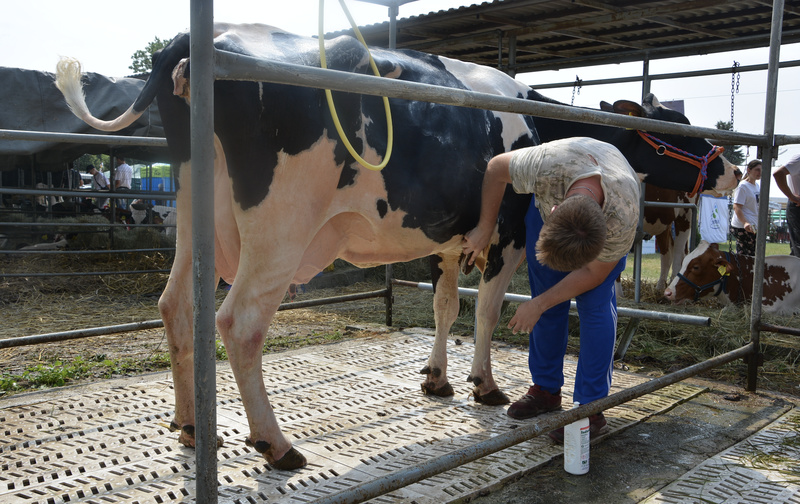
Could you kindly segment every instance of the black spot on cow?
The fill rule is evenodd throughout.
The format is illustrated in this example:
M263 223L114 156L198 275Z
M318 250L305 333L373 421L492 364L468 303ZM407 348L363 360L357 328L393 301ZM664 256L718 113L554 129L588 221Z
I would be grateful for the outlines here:
M378 213L381 218L384 218L388 211L388 204L386 200L384 199L379 199L376 205Z

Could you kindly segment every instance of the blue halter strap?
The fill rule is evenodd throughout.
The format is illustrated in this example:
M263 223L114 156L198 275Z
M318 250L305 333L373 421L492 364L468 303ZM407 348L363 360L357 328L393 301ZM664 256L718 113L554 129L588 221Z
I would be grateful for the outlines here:
M712 296L718 296L723 292L728 293L728 280L730 275L722 275L716 280L701 286L699 286L687 278L683 274L679 273L676 276L695 290L694 301L698 301L702 292L703 291L718 285L719 286L717 290ZM726 260L730 262L730 252L722 252L726 255Z

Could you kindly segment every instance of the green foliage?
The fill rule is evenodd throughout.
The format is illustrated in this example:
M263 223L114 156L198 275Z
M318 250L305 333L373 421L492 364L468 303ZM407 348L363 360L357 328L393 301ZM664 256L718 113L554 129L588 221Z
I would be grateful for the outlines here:
M746 160L742 150L742 146L738 145L723 145L725 150L724 155L731 163L740 166L744 165ZM732 126L731 122L722 121L718 121L715 126L716 128L721 130L732 131Z
M129 67L135 74L148 73L152 70L152 55L157 51L165 47L170 43L172 39L161 40L157 35L152 42L148 43L145 49L136 50L131 57L132 63Z
M86 167L91 164L100 171L108 171L110 166L110 159L108 155L102 154L99 155L85 154L74 161L74 168L82 173L86 173Z
M226 349L223 343L219 340L215 340L216 354L216 359L224 361L224 360L228 360L228 357Z

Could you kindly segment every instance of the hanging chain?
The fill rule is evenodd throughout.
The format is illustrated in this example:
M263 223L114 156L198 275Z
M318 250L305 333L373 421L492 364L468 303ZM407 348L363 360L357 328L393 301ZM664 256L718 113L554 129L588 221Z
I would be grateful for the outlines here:
M732 66L731 75L732 73L731 84L731 113L730 130L734 132L734 112L735 94L738 94L739 90L740 78L740 73L738 69L740 65L738 61L734 61Z
M575 95L576 97L576 90L578 95L580 94L580 90L582 86L582 80L578 77L580 76L576 75L576 80L575 80L572 92L572 96L571 105L574 105Z

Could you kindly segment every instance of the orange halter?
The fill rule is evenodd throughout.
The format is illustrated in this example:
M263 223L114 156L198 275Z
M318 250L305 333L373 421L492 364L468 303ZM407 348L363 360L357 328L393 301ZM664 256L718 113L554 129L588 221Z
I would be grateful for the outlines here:
M707 178L707 168L709 163L724 152L724 147L713 145L711 150L704 156L698 156L673 146L657 138L642 130L636 130L641 138L655 149L658 155L666 155L675 159L686 162L695 166L699 169L698 177L695 186L688 196L693 197L702 189Z

